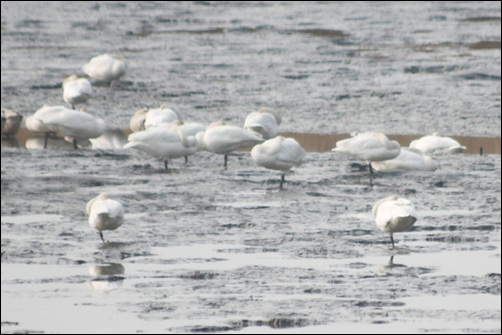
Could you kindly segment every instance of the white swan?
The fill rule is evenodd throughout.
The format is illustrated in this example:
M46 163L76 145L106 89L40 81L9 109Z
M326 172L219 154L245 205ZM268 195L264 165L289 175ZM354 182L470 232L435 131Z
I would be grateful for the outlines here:
M217 121L210 124L205 131L199 132L195 135L199 146L199 150L204 150L219 154L224 154L224 167L227 167L228 154L234 151L248 147L264 141L258 134L246 130L240 127L228 125L221 121Z
M75 104L85 103L93 93L91 84L88 80L84 78L79 78L76 74L68 77L64 80L62 85L63 89L63 97L64 101L71 105L73 109Z
M82 67L82 70L90 77L95 80L100 81L107 82L109 86L112 81L118 79L124 75L126 71L126 64L123 57L120 55L114 54L110 54L106 53L92 58L89 62Z
M125 144L127 143L127 139L123 132L119 129L107 129L98 137L89 139L92 145L92 149L100 149L104 150L113 149L122 149Z
M89 216L89 225L93 228L97 229L100 237L103 242L105 242L102 231L107 230L115 230L123 224L124 220L124 210L122 204L116 200L110 199L106 193L102 193L89 201L86 206L86 212Z
M273 138L277 135L278 131L278 127L282 121L282 119L278 113L274 110L267 108L262 108L257 112L253 112L247 115L244 124L244 129L256 132L262 135L264 139L269 139Z
M393 233L406 231L410 230L413 225L417 220L414 206L408 199L402 198L393 195L380 200L373 206L372 213L378 228L383 231L389 233L389 236L393 249L394 247Z
M67 139L72 141L75 149L79 141L86 141L90 138L95 138L100 136L106 128L105 122L100 118L95 117L83 111L78 111L61 106L45 106L38 110L31 116L27 118L26 123L27 129L34 132L41 132L45 133L45 142L44 147L46 149L49 133L60 133Z
M2 109L1 112L2 123L1 134L2 137L12 137L16 135L20 127L23 116L17 112L7 109Z
M163 124L167 124L180 119L178 113L171 109L164 106L160 106L162 107L154 109L149 109L147 113L146 113L144 125L145 129L152 127L158 126Z
M401 150L400 144L396 141L390 141L385 134L377 132L366 132L364 133L358 134L353 137L336 142L336 147L332 149L332 151L339 152L357 159L368 162L370 170L370 182L372 182L373 176L373 171L371 163L381 161L392 159L398 156Z
M417 149L426 154L443 153L460 153L465 151L466 147L461 145L455 140L449 137L441 137L437 131L431 135L425 136L419 139L415 140L410 143L410 147Z
M310 157L296 140L292 138L285 138L281 136L277 136L253 147L251 154L252 160L258 165L270 169L282 171L280 186L281 190L284 182L286 172L293 168L311 160Z
M137 132L143 130L145 130L145 122L146 116L148 112L148 108L143 108L135 112L130 121L130 128L132 132Z
M170 159L189 156L197 152L198 148L197 142L194 136L186 136L181 128L166 124L160 126L149 128L143 131L136 132L129 135L128 140L129 142L122 148L133 148L147 153L155 157L163 158L165 169L168 170L168 160Z
M424 154L420 151L414 148L402 147L400 154L396 158L388 160L377 162L372 162L372 167L376 170L380 172L387 172L404 171L419 170L432 171L437 168L437 163L428 156Z

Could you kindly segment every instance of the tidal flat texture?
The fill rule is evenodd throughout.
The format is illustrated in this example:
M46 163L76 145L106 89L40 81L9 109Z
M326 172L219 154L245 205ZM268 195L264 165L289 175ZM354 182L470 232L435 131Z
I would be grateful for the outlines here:
M247 151L230 156L225 170L222 156L205 152L171 161L167 172L161 161L138 151L115 149L73 149L69 143L54 140L48 150L36 149L39 137L30 148L2 146L1 159L2 333L501 333L501 156L497 154L465 154L433 156L439 167L434 171L377 173L372 186L363 164L332 152L311 152L313 160L287 173L283 191L279 189L280 173L254 166ZM44 105L64 105L61 83L69 75L82 73L81 67L92 57L107 52L119 53L127 60L127 74L110 86L93 85L94 94L83 107L115 128L127 130L131 116L140 108L165 105L178 111L186 121L208 123L218 120L241 126L247 114L264 106L274 108L282 117L281 132L320 134L348 134L354 131L380 131L390 135L424 135L439 131L442 135L501 138L500 2L109 2L2 2L1 107L16 110L26 118ZM413 201L419 218L411 231L394 234L396 249L389 250L388 235L378 230L370 212L375 202L394 193ZM125 207L125 223L118 230L104 232L105 245L89 224L84 205L103 191Z

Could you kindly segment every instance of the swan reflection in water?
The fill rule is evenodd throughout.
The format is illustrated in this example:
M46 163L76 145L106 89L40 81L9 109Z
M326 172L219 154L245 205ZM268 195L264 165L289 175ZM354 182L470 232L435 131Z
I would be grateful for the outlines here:
M91 288L96 291L105 292L109 292L117 289L121 287L125 278L122 276L125 272L123 265L119 263L103 263L89 266L89 274L94 277L88 282Z

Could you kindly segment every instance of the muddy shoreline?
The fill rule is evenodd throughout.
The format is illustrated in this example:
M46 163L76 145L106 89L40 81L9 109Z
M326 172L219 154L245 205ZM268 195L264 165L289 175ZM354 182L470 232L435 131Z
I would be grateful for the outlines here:
M281 136L291 137L295 138L303 147L307 152L328 152L334 147L334 143L339 140L350 137L350 134L315 134L307 133L281 132ZM481 147L483 154L501 154L501 138L485 137L450 136L467 148L465 153L470 154L479 154ZM33 137L40 137L44 135L30 133L26 128L22 128L14 138L10 139L2 139L2 147L25 147L26 140ZM390 139L398 141L403 146L408 146L410 142L425 135L387 135ZM125 136L130 134L131 130L121 130Z

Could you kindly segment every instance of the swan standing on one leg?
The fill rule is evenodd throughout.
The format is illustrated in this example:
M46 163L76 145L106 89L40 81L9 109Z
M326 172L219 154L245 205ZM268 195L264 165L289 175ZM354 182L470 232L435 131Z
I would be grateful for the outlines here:
M258 134L244 129L240 127L227 125L222 121L218 121L210 124L205 131L197 132L196 137L199 146L199 150L204 150L224 155L224 167L227 168L228 153L241 149L246 148L264 141Z
M186 136L181 127L174 125L164 124L141 131L129 134L128 143L122 148L133 148L147 153L155 157L164 158L164 168L168 171L168 160L174 158L185 157L194 154L198 149L197 141L194 136Z
M292 138L285 138L281 136L276 137L268 140L261 144L255 145L251 151L252 160L258 165L270 169L282 171L280 186L282 190L285 177L285 173L294 167L302 164L311 160L309 156L297 141Z
M68 77L64 80L62 85L63 89L63 97L64 101L71 105L72 108L75 109L74 105L76 104L85 103L93 93L91 84L88 80L84 78L79 78L76 74Z
M381 161L392 159L398 156L401 150L400 144L396 141L390 141L385 134L377 132L365 132L357 135L351 138L341 140L336 143L336 147L331 151L339 152L354 158L368 162L370 173L370 184L373 180L373 171L371 163Z
M38 110L31 116L27 118L26 123L27 129L34 132L41 132L45 133L44 149L46 148L48 139L50 133L61 133L67 140L71 139L76 150L78 141L86 141L90 138L94 138L98 137L105 131L106 127L104 120L95 117L85 112L69 109L63 106L45 106Z
M391 196L380 200L373 206L372 213L378 228L383 231L389 233L389 237L393 249L394 245L393 233L406 231L410 230L413 225L417 220L414 206L408 199L402 198L393 195Z
M102 231L106 230L115 230L123 224L124 220L124 210L122 204L115 200L109 198L107 194L101 193L100 195L90 200L86 206L86 212L89 216L89 226L98 230L101 240L105 243Z

